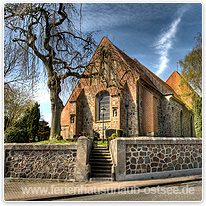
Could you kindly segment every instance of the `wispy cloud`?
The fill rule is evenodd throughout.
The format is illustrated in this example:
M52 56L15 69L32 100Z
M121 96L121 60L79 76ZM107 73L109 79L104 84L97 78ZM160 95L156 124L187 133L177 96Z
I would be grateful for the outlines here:
M181 19L182 15L179 16L179 17L172 22L168 30L160 35L160 36L156 44L156 48L160 57L160 63L158 67L159 67L156 73L158 75L160 75L166 68L169 61L169 56L168 58L169 51L172 47L177 31L179 23L181 22Z
M159 75L163 72L164 72L167 67L167 65L169 61L169 51L172 47L175 40L176 34L178 30L178 25L180 24L182 17L186 11L188 11L191 7L191 5L189 4L184 4L183 6L179 7L177 11L176 12L177 17L170 25L166 31L161 34L160 35L157 42L156 41L155 47L158 52L159 56L160 54L159 63L160 61L156 74Z

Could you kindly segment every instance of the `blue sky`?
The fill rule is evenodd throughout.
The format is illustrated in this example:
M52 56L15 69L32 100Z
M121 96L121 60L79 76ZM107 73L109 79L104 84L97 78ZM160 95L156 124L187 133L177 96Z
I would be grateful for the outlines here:
M82 11L83 20L82 21L82 30L88 32L100 30L95 37L98 44L104 36L108 36L111 42L131 57L135 58L165 81L171 75L174 70L177 70L177 62L184 57L186 53L190 51L194 45L194 38L198 32L202 32L202 5L199 3L160 3L156 4L152 3L133 3L127 4L123 3L111 4L113 3L99 4L89 3L91 4L83 4ZM51 115L50 108L49 93L45 90L38 99L39 99L41 106L41 112L44 116L45 120L50 122ZM69 90L68 95L63 96L64 105L71 94ZM41 85L41 91L46 89L46 85Z

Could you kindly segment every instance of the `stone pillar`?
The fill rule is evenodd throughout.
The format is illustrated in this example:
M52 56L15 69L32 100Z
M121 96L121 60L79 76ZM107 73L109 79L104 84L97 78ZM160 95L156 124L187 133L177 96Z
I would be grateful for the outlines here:
M125 179L126 173L126 138L118 138L116 139L111 141L110 144L110 151L112 155L113 164L115 164L112 167L112 176L113 180L120 181Z
M117 159L116 178L117 182L119 180L124 180L126 175L126 158L125 147L126 142L122 137L120 141L120 139L117 139Z
M77 151L76 168L76 173L75 180L79 182L80 181L87 181L88 179L88 166L90 165L87 165L89 161L89 157L91 150L92 145L92 141L87 138L83 136L82 136L78 138L77 145Z

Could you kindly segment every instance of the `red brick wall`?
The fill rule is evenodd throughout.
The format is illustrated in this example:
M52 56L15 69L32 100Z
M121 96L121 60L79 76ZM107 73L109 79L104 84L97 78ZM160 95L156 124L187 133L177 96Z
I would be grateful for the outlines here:
M145 88L143 88L142 106L142 133L153 132L154 132L153 121L153 95Z
M153 98L153 123L155 137L158 133L158 119L157 104L157 99L154 95Z
M194 104L194 100L191 95L193 92L189 87L187 84L182 82L182 78L178 72L176 71L174 71L171 76L167 79L166 83L172 87L179 96L180 94L181 99L191 108L193 108Z

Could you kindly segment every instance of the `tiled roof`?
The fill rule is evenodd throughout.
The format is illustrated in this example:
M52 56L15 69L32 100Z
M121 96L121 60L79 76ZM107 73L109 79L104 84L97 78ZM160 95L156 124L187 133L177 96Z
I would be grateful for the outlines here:
M124 59L129 65L130 67L134 69L134 71L135 71L140 74L141 78L145 81L151 86L157 90L164 95L172 94L176 99L180 101L184 104L186 104L185 103L174 90L174 89L161 79L152 72L138 61L136 59L134 60L127 55L125 53L115 46L114 46ZM154 80L154 79L160 84L164 87L163 88L162 90L158 88L157 84ZM147 76L146 71L150 73L152 75ZM150 78L150 76L154 77L152 78Z
M156 86L153 83L148 77L142 70L135 61L118 48L115 46L114 46L117 50L119 53L127 63L133 70L134 71L138 73L144 81L145 81L151 86L157 90Z

